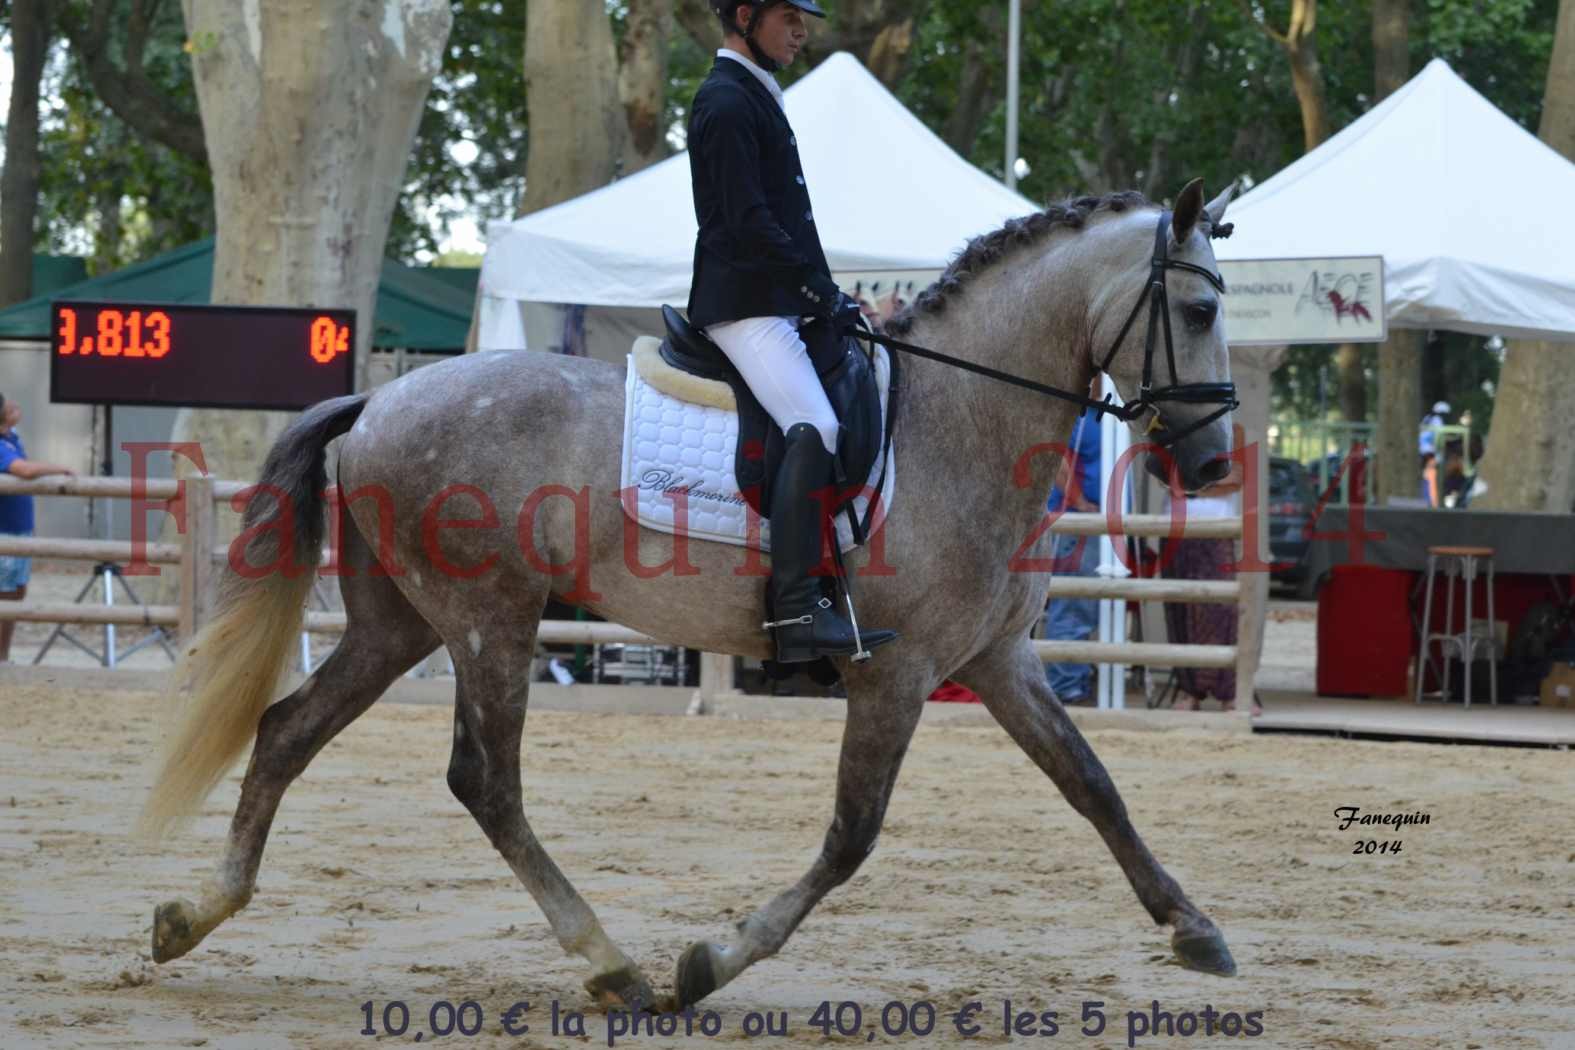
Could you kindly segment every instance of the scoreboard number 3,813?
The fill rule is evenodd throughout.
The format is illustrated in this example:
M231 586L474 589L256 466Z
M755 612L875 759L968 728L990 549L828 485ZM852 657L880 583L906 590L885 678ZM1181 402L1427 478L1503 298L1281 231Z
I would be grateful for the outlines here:
M355 311L341 308L216 305L168 302L57 300L51 304L51 402L69 403L271 409L297 409L354 391Z

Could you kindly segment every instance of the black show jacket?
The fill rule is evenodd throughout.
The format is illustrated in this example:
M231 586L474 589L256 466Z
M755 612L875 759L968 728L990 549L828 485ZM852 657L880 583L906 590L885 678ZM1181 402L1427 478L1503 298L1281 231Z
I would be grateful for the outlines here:
M820 243L792 129L772 94L739 62L718 56L711 72L695 96L688 125L688 147L698 231L688 312L690 323L698 327L751 317L831 315L839 297Z

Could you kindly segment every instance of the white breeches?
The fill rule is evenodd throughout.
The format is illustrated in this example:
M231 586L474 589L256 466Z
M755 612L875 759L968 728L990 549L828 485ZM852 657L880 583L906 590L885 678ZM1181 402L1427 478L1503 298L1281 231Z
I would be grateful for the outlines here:
M796 423L806 422L816 427L828 452L836 455L839 424L798 332L798 319L789 317L758 317L710 325L705 331L738 370L753 394L784 433Z

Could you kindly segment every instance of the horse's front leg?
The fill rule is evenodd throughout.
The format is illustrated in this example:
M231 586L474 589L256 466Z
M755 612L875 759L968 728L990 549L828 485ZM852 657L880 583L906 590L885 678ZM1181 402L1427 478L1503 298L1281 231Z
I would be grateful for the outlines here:
M1235 975L1236 967L1222 935L1213 922L1189 901L1175 880L1158 863L1133 827L1112 779L1048 686L1043 665L1025 636L986 652L951 677L977 692L986 707L1014 740L1053 781L1074 808L1094 825L1120 864L1141 902L1157 924L1174 926L1172 945L1181 962L1190 968L1224 976Z
M795 885L746 918L724 942L698 941L688 948L678 962L675 995L680 1010L733 980L754 962L775 954L824 895L850 878L874 848L898 772L929 693L940 683L928 669L907 668L860 683L844 669L849 698L839 762L834 818L818 855L808 871Z

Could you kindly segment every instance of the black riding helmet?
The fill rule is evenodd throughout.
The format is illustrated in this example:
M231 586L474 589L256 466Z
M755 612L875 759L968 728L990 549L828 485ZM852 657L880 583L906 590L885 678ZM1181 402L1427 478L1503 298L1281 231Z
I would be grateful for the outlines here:
M748 22L744 27L743 36L757 65L769 72L776 72L780 65L764 53L757 45L754 36L759 19L767 9L780 3L787 3L814 17L825 18L827 13L813 0L711 0L712 9L730 29L736 29L733 17L738 6L747 3L751 10Z

